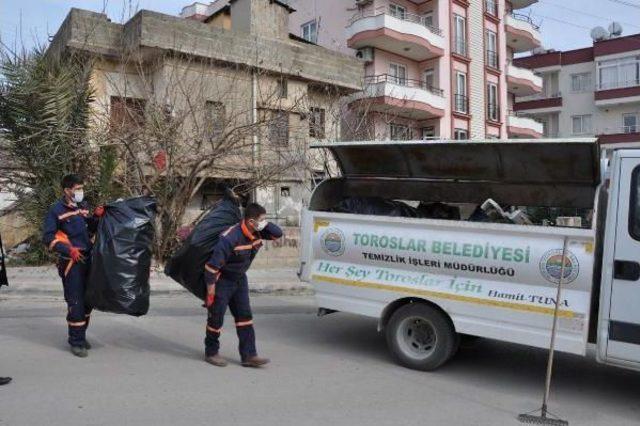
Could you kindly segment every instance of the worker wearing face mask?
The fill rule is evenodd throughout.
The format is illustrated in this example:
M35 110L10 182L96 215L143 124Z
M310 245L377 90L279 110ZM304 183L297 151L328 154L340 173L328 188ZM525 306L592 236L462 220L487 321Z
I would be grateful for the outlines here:
M104 215L104 208L100 206L95 209L92 216L84 199L83 181L78 175L70 174L63 177L61 184L64 195L49 210L45 219L43 229L43 243L51 250L58 254L57 266L59 275L62 279L65 299L67 304L68 341L71 346L71 352L77 357L86 357L90 345L86 339L86 331L89 323L91 308L85 305L84 298L85 289L90 267L90 254L92 246L91 235L97 230L98 218Z
M249 298L249 291L246 273L262 244L262 240L274 240L282 237L282 229L266 220L266 210L258 204L252 203L246 207L243 220L222 233L218 242L205 266L205 281L207 285L207 293L206 306L208 310L205 344L205 359L208 363L222 367L227 365L227 361L219 355L219 339L222 328L224 314L228 306L234 318L239 342L239 349L242 365L246 367L261 367L270 361L258 356L255 344L255 336Z

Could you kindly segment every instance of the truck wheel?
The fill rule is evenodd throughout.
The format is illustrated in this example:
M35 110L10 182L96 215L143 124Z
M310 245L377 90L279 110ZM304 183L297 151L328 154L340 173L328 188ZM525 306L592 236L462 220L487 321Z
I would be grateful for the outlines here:
M386 328L386 336L387 344L395 361L404 366L413 369L426 371L436 369L446 362L454 353L457 346L457 335L449 318L440 311L428 305L419 303L413 303L401 307L394 312Z

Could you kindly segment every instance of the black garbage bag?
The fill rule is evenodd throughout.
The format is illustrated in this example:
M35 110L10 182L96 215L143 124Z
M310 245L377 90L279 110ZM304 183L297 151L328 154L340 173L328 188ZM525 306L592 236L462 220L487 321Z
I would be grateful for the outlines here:
M9 285L8 280L6 267L5 260L5 255L3 247L1 235L0 236L0 287Z
M443 203L439 202L429 203L425 203L421 202L416 209L418 217L423 218L441 219L456 220L460 220L461 216L459 207L450 205Z
M99 223L91 262L90 275L85 295L86 304L101 311L139 316L145 315L149 308L150 285L149 281L154 233L153 223L156 211L156 200L149 197L138 197L110 203L105 206L105 214Z
M241 214L238 201L226 196L197 224L182 246L176 252L166 264L165 273L200 299L204 300L206 296L206 285L204 279L204 265L210 257L221 233L241 220Z
M375 197L352 197L344 199L332 209L333 212L369 215L378 215L400 217L417 217L416 209L400 201L391 200Z

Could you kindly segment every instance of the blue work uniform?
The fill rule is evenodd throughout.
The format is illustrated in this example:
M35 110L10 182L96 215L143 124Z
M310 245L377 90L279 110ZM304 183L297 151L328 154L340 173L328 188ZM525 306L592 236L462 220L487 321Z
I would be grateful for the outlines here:
M246 273L263 243L262 240L276 240L282 236L282 230L270 222L262 231L252 232L244 221L226 230L221 236L205 266L205 281L207 285L207 297L206 304L208 311L205 344L205 356L213 356L219 352L219 339L222 328L224 315L228 306L234 318L239 342L239 351L243 361L257 354L255 343L255 335L249 298L248 283Z
M63 282L64 294L68 309L67 317L68 329L68 341L71 346L83 346L85 342L86 330L90 321L91 307L85 305L84 296L90 265L90 259L92 244L90 235L96 232L98 222L98 218L90 216L88 207L86 203L68 203L64 198L57 201L49 210L45 219L43 229L43 243L51 250L55 251L58 255L57 265L59 274ZM85 259L77 263L72 260L70 254L71 247L77 247L82 253Z

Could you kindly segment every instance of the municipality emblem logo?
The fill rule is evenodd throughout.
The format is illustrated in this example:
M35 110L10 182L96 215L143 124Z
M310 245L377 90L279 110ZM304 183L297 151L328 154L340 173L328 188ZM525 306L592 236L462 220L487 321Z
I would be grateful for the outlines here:
M321 245L324 252L332 256L340 256L344 253L345 249L345 238L343 232L336 228L329 228L322 234L321 239Z
M563 262L564 260L564 272L562 280L563 284L568 284L574 281L577 277L579 273L579 265L578 260L574 254L568 250L563 260L562 249L555 249L547 252L542 258L540 262L540 271L544 278L555 284L559 284Z

